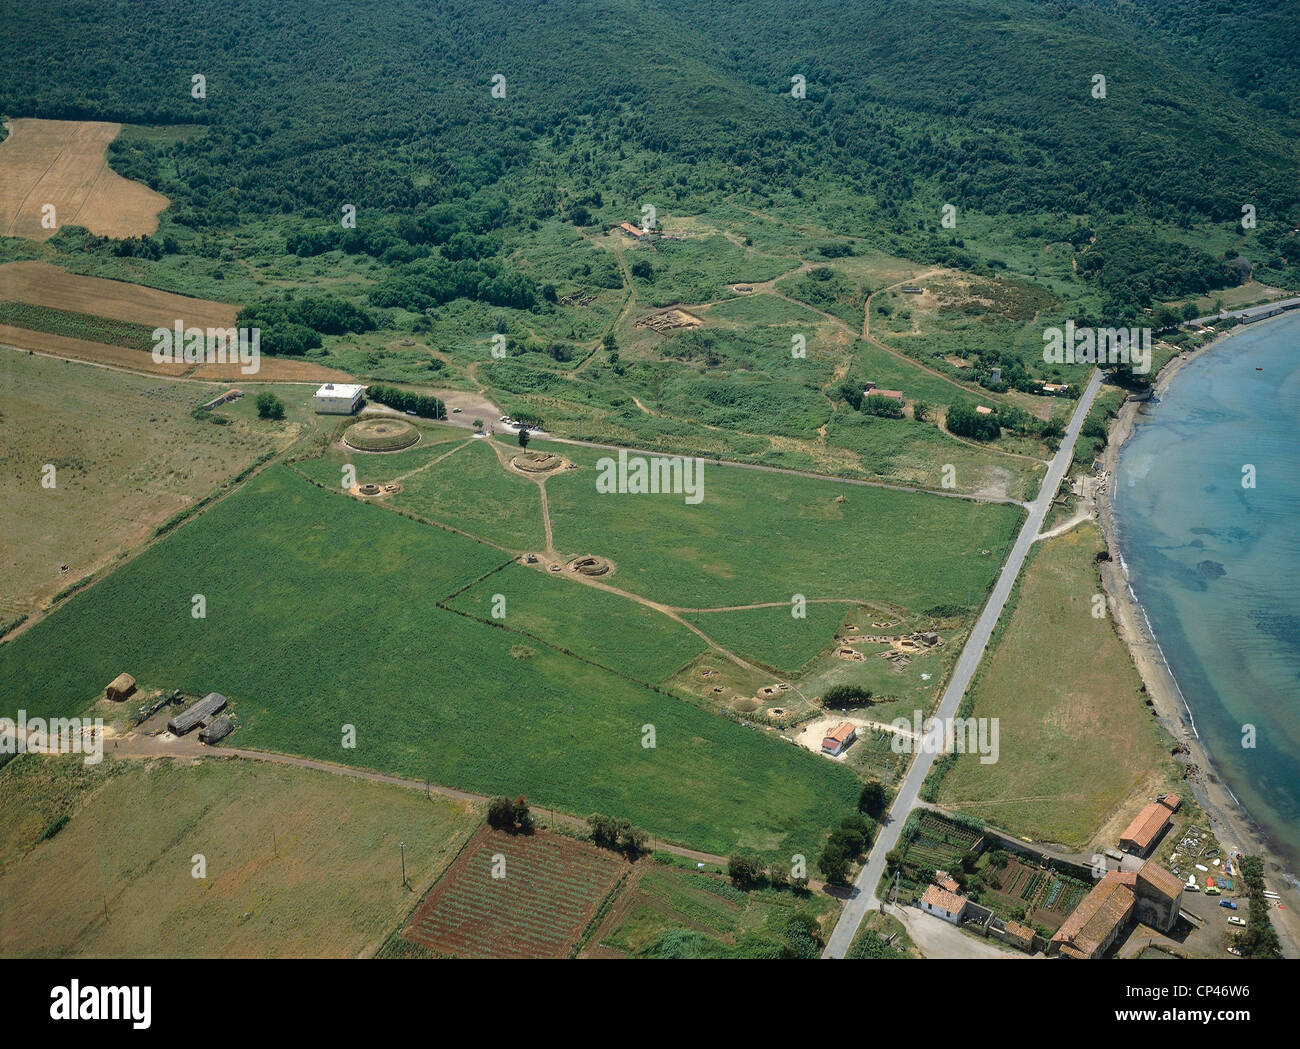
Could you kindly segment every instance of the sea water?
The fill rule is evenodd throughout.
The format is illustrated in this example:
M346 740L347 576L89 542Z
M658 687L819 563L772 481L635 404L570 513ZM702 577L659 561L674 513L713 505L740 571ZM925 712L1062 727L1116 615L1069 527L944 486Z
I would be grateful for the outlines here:
M1144 607L1150 627L1181 690L1189 716L1227 786L1273 842L1292 874L1300 874L1300 377L1300 312L1247 327L1186 364L1157 401L1143 407L1133 436L1121 451L1113 500L1120 547L1134 593Z

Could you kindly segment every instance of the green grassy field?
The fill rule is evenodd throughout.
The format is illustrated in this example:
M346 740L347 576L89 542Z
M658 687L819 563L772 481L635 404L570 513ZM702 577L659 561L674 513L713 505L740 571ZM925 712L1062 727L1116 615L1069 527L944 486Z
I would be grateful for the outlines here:
M717 643L744 658L787 674L796 673L831 643L834 634L854 605L843 603L817 603L805 605L803 617L795 618L793 605L787 602L778 606L734 611L690 614L687 618Z
M504 600L505 617L498 622L509 631L519 631L650 685L663 683L708 646L704 640L667 616L621 596L559 578L529 567L515 565L490 576L451 600L450 607L491 622L494 598L499 594Z
M785 937L787 925L797 912L804 912L818 922L823 936L828 934L841 908L837 900L822 893L799 895L787 889L762 888L743 892L720 876L662 866L647 868L624 893L591 953L601 957L618 956L739 958L775 957Z
M517 550L540 549L544 543L540 498L535 484L528 478L504 469L485 440L475 440L467 430L428 426L420 446L400 453L373 455L331 448L323 458L301 462L295 467L314 480L331 487L341 486L341 468L346 462L355 465L357 481L384 483L400 479L402 491L385 499L396 506L435 521L457 527L477 537ZM507 454L518 454L516 447Z
M997 763L981 764L978 755L958 756L942 780L938 803L973 814L1016 834L1080 848L1091 839L1111 811L1164 762L1168 752L1161 732L1141 700L1139 677L1109 618L1097 619L1091 615L1093 595L1100 591L1093 557L1102 546L1096 527L1088 524L1039 545L1025 571L1015 605L972 688L974 716L1000 718L1000 754Z
M595 463L608 452L554 445L583 468L554 475L547 483L556 549L607 556L619 567L612 584L685 609L709 609L771 601L789 602L796 595L882 601L918 610L949 603L972 608L991 584L1020 523L1019 508L883 490L704 464L704 500L688 506L681 495L609 496L596 492Z
M497 550L315 487L277 466L74 600L59 612L0 649L0 690L7 712L73 713L83 709L115 674L127 667L145 687L219 690L231 699L241 722L238 744L308 755L483 792L522 792L543 804L582 813L597 810L625 816L663 837L721 853L740 846L777 854L814 850L822 834L856 798L853 774L540 644L520 645L518 635L437 608L436 602L505 562ZM207 618L191 618L193 594L206 597ZM658 746L642 748L642 729L654 724ZM342 747L344 724L356 728L356 749Z
M292 410L284 423L258 420L252 395L221 409L233 422L224 426L193 417L193 410L225 389L221 384L169 382L0 347L0 457L6 468L4 524L0 526L0 625L35 612L70 585L112 564L117 557L148 539L158 525L211 494L263 456L285 447L312 424ZM44 485L47 464L55 468L53 488ZM288 400L287 388L273 387Z

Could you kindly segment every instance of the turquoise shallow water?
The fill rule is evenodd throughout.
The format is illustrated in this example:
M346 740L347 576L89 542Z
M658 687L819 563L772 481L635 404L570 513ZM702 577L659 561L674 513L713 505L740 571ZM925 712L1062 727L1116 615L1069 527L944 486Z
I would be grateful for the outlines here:
M1133 589L1183 693L1190 715L1226 784L1273 841L1292 873L1300 873L1300 554L1300 312L1250 327L1185 365L1157 403L1147 406L1133 435L1121 452L1113 502L1120 546ZM1256 487L1243 487L1243 466L1255 466ZM1254 747L1246 747L1248 726L1254 727Z

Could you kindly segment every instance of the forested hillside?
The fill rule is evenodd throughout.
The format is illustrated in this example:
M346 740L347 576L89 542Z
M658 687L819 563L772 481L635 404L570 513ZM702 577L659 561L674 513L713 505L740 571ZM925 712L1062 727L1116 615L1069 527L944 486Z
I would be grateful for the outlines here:
M665 214L694 215L723 204L844 237L903 258L980 272L1007 262L988 247L988 230L1002 230L1026 253L1062 244L1074 257L1059 279L1084 281L1112 319L1132 318L1151 303L1232 286L1249 273L1276 285L1300 284L1300 249L1290 231L1300 218L1293 15L1285 0L1136 0L860 0L536 0L361 0L234 0L198 5L179 0L52 0L11 10L0 80L0 114L197 127L197 134L122 136L110 151L114 169L171 199L158 242L111 249L148 258L174 251L309 257L335 252L376 259L381 269L367 276L369 306L424 312L461 299L512 310L536 310L550 299L544 267L522 273L516 257L538 226L589 228L635 218L646 201ZM558 271L593 293L624 284L607 252ZM939 223L943 206L983 217L984 243ZM364 218L353 231L339 226L339 207L350 202ZM1238 223L1247 204L1258 214L1258 229L1243 237ZM312 348L283 323L284 345ZM282 218L276 237L249 223ZM191 97L193 75L206 78L206 98ZM504 98L490 93L495 76L504 78ZM55 242L75 252L75 235Z
M1294 123L1270 92L1262 109L1234 93L1246 55L1260 76L1284 87L1295 55L1266 59L1288 36L1282 2L1233 4L1234 21L1211 20L1221 5L1182 0L1159 21L1187 33L1212 30L1229 38L1188 52L1164 29L1110 16L1109 4L992 0L786 3L782 0L549 0L534 5L492 0L431 5L408 0L339 4L302 0L233 0L208 6L160 0L111 5L70 0L24 6L9 16L7 58L0 72L0 108L12 115L206 123L214 130L191 155L225 191L195 194L195 211L212 220L242 209L324 207L345 194L393 210L437 202L496 181L514 168L559 153L569 174L639 188L658 177L663 187L765 190L830 176L871 194L886 217L900 215L915 196L937 194L983 210L1142 211L1179 221L1234 218L1242 200L1276 211L1296 204ZM630 150L660 153L659 172L618 171ZM487 88L495 72L507 77L508 97L494 105ZM208 99L190 98L190 76L199 71L208 78ZM807 77L808 99L792 105L790 76ZM1090 96L1095 72L1108 78L1104 101ZM567 150L579 134L598 149ZM706 158L726 170L699 173ZM1253 41L1269 38L1263 61Z

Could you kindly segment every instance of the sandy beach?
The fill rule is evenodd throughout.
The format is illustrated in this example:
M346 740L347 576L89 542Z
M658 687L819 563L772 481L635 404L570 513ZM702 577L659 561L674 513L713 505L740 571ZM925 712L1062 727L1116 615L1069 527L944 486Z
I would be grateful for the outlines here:
M1145 413L1152 411L1153 402L1126 400L1111 427L1102 461L1105 480L1097 494L1098 517L1113 559L1099 566L1120 636L1127 645L1160 721L1186 751L1179 756L1188 768L1186 782L1209 818L1215 835L1224 847L1263 857L1268 887L1280 894L1283 907L1273 907L1269 913L1286 958L1300 957L1300 893L1294 873L1286 870L1264 832L1219 778L1209 751L1194 732L1192 718L1177 683L1151 631L1144 611L1130 588L1122 566L1112 504L1120 451ZM1171 359L1156 377L1155 390L1157 397L1191 359L1209 352L1231 352L1225 345L1240 329L1222 334L1195 351L1186 351Z

